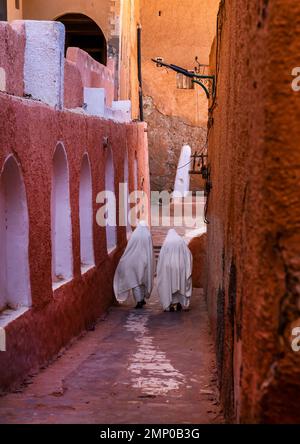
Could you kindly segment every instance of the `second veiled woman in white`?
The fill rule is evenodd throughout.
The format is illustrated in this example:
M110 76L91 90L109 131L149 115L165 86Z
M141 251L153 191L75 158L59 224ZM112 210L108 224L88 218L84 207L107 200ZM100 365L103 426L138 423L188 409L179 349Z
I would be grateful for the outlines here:
M161 250L157 267L157 287L160 301L165 311L179 311L183 308L186 309L189 307L192 294L192 265L193 261L191 252L185 242L177 233L173 228L168 233Z

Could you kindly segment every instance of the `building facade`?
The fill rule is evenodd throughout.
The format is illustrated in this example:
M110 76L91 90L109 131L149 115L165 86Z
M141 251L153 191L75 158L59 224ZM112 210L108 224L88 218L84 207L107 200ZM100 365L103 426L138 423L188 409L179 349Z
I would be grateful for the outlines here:
M0 329L5 332L6 351L0 354L0 387L2 392L13 387L31 373L46 365L75 337L91 327L114 301L112 282L115 267L126 245L130 227L119 223L120 208L128 203L121 201L120 183L128 184L129 192L137 189L149 193L149 181L146 124L133 121L135 112L130 100L134 75L127 76L126 93L119 91L122 66L117 64L113 54L111 64L109 44L106 65L100 63L82 49L73 47L65 48L66 28L58 21L16 20L0 23L0 123L1 131L0 154ZM118 225L105 227L99 225L97 215L103 203L98 196L104 189L116 194L116 211L114 215ZM54 8L54 2L47 5L53 8L47 17L52 19L68 10ZM22 1L20 15L32 18L27 2ZM112 30L102 24L106 37L110 42ZM111 9L107 6L107 21L111 16Z
M166 63L178 65L186 69L199 71L199 73L207 73L211 45L216 32L216 22L219 0L192 1L172 0L171 5L169 0L141 0L142 48L144 112L146 121L149 127L149 147L151 178L151 186L154 191L174 190L175 177L181 150L184 145L190 145L193 152L198 151L202 152L206 150L208 103L206 96L202 89L189 83L185 84L185 79L172 71L157 67L150 59L162 58ZM199 189L199 177L193 180L191 185L194 190Z

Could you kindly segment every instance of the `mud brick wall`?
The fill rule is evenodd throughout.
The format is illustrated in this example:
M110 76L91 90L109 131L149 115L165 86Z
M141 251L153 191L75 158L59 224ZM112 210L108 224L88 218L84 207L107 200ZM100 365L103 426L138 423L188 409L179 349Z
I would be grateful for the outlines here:
M300 11L300 3L296 0L227 0L221 2L218 18L218 36L211 55L212 73L217 75L217 97L210 103L209 130L209 160L212 170L212 190L209 200L209 215L207 263L208 273L206 288L210 317L215 337L221 395L227 420L246 422L300 422L300 355L291 350L292 329L300 325L300 135L299 129L300 111L300 96L291 89L292 68L299 66L300 42L298 35Z

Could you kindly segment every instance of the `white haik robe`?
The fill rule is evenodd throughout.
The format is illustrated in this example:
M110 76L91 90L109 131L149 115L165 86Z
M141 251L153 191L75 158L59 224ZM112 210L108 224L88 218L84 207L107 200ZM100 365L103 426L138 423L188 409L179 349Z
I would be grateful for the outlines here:
M159 297L164 310L167 310L171 304L180 302L186 309L189 305L192 294L192 264L193 262L192 255L184 240L180 237L174 229L171 229L168 233L161 250L157 267L157 285Z
M114 290L116 298L120 302L125 302L130 295L132 289L141 286L145 286L145 297L149 298L152 292L154 275L154 259L152 238L149 229L145 223L141 222L140 223L132 234L125 251L121 258L115 273L114 280Z

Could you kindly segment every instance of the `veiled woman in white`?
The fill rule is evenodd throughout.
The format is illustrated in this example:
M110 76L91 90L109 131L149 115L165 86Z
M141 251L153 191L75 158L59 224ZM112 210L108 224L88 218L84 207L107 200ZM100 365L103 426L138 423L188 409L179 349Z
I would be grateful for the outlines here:
M174 229L171 229L168 233L161 250L157 267L157 288L161 303L165 311L180 311L189 307L192 294L192 266L193 262L192 255L184 240L180 237Z
M114 291L118 302L125 302L132 292L137 305L136 306L137 309L142 308L146 303L145 299L150 298L153 286L154 272L154 259L152 237L149 229L145 222L140 222L139 224L131 236L125 251L121 258L115 273L114 280Z

